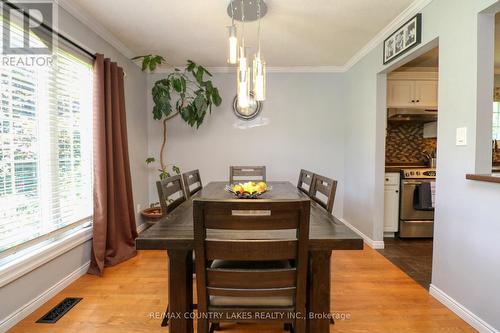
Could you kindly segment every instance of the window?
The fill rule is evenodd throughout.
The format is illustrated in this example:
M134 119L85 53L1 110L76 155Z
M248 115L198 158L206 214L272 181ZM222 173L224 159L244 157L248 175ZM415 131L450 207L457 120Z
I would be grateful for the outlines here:
M500 102L494 102L493 105L493 132L492 130L493 136L493 140L500 140Z
M59 47L53 52L56 56L53 66L9 67L0 64L0 251L0 256L14 250L26 242L43 240L84 221L90 221L92 214L92 138L91 127L92 119L91 110L92 70L90 61L86 61ZM11 23L11 31L21 37L22 32ZM38 42L43 43L37 36L30 36Z

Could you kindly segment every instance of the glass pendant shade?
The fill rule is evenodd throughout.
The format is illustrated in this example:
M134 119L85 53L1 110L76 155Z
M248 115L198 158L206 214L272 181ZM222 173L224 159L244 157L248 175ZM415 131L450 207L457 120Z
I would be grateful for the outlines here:
M246 51L243 45L240 49L240 54L237 79L238 104L240 108L247 108L250 103L250 72L246 55Z
M266 65L264 61L260 58L260 52L255 57L253 61L253 92L255 100L260 101L264 101L266 97L265 95L266 85Z
M227 62L230 64L237 64L238 58L238 48L237 29L236 27L233 23L233 25L227 27L229 35L228 56Z

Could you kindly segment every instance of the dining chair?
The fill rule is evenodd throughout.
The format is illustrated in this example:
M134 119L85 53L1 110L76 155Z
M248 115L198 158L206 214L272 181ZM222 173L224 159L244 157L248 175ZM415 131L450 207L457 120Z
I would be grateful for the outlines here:
M266 166L230 166L230 174L229 179L231 185L236 181L240 182L253 181L266 181Z
M333 207L334 203L337 184L337 181L314 173L311 186L309 194L310 198L316 202L330 213L334 212L333 211ZM318 196L319 192L322 196Z
M183 182L180 175L175 175L162 180L156 182L160 204L161 205L162 213L165 216L173 210L187 199Z
M301 169L299 174L298 185L297 183L297 188L308 195L309 195L311 187L313 177L314 173L310 171L302 169ZM308 186L306 188L304 184Z
M203 186L202 183L199 170L197 169L185 173L184 172L182 176L185 188L185 190L187 198L189 198L200 190L201 190ZM196 184L194 188L192 190L191 187L194 184Z
M306 314L306 290L310 205L309 200L303 200L280 202L267 202L246 200L229 202L201 200L194 198L193 206L195 251L197 258L196 265L198 305L198 333L204 333L211 332L222 322L260 321L274 317L285 324L285 329L301 333L305 332L305 318L293 315L299 313ZM273 237L273 232L277 231L281 236ZM290 266L290 260L294 260L295 266ZM266 316L258 316L257 313L266 313ZM243 313L249 316L234 316ZM287 232L284 238L282 232Z
M163 216L167 215L174 210L174 209L187 200L186 192L184 186L182 179L180 175L175 175L162 180L156 182L158 194ZM162 321L161 326L163 327L168 326L168 322L169 316L165 315ZM170 313L169 312L169 305L167 305L166 314Z

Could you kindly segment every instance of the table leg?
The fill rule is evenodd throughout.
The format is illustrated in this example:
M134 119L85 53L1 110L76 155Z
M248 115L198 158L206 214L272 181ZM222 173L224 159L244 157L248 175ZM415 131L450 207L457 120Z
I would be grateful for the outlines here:
M329 331L330 320L326 315L330 313L330 299L331 295L330 276L330 267L331 251L311 251L309 254L309 267L308 271L309 275L308 280L308 315L319 316L315 318L311 318L307 320L307 331L311 333L328 333Z
M168 282L169 298L169 306L172 316L169 322L169 333L189 333L193 332L193 321L188 314L192 312L193 297L192 278L192 251L188 250L168 250L169 264L169 278Z

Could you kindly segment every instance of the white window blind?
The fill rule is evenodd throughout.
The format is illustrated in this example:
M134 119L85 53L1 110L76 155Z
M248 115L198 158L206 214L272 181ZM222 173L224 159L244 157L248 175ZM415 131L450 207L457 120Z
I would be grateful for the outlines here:
M494 102L493 105L493 132L492 130L493 136L493 140L500 140L500 102Z
M0 64L1 95L0 102L0 255L14 250L23 244L43 239L78 223L91 219L92 211L92 135L91 131L92 117L91 111L92 71L90 60L86 61L61 48L54 50L56 57L52 67L8 67ZM15 25L11 24L11 35L21 45L22 31ZM33 34L31 38L37 43L44 43Z

